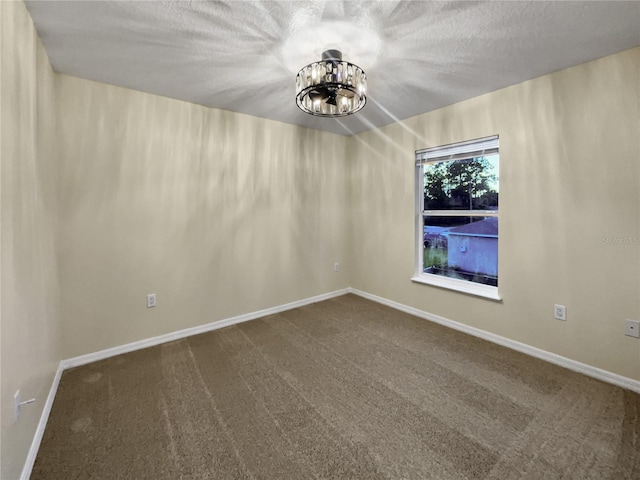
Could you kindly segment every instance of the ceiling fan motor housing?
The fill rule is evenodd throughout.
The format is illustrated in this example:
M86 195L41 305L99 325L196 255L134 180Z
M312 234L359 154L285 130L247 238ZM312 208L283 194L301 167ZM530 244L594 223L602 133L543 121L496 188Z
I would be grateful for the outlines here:
M342 61L342 55L341 51L333 49L331 50L325 50L322 54L322 60L324 61L329 60Z

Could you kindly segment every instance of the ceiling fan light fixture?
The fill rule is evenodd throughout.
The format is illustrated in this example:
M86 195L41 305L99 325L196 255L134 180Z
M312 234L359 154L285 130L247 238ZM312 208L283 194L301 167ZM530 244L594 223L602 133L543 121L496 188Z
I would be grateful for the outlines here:
M362 109L366 103L366 97L367 85L365 72L358 66L342 60L342 53L338 50L327 50L322 53L322 60L303 67L296 76L296 103L301 110L309 114L322 117L340 117L350 115Z

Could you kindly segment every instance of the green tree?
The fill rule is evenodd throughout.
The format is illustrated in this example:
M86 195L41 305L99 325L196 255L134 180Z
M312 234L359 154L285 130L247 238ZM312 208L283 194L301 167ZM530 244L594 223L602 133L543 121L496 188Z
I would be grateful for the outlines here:
M442 209L447 206L448 198L447 188L448 182L447 178L448 176L446 161L432 164L426 166L424 174L424 210L433 210Z
M497 177L494 171L492 163L484 157L475 158L434 163L425 167L424 189L425 209L433 210L442 209L459 209L463 210L484 209L498 206L498 193L494 187Z

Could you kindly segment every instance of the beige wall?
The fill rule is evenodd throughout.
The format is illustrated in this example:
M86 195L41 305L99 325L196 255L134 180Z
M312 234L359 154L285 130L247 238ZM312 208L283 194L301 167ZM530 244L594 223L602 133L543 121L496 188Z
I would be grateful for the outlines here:
M347 217L347 180L343 172L347 137L214 109L61 75L58 94L60 126L60 218L59 231L64 357L72 357L333 291L349 286L344 268L336 274L332 264L345 261ZM146 309L146 293L157 293L158 307Z
M15 478L22 466L58 360L270 307L350 286L635 379L640 379L640 341L623 336L623 318L640 318L640 246L603 243L603 238L640 236L639 48L550 75L350 138L204 107L52 73L23 3L0 2L2 29L2 131L0 147L2 158L2 317L2 478ZM497 133L501 137L500 303L410 282L413 271L414 150ZM18 388L39 402L25 409L18 425L11 422L12 394ZM552 320L552 304L567 304L568 322ZM146 293L158 294L158 307L145 309ZM333 262L341 262L341 272L333 272Z
M1 313L1 424L1 479L18 479L60 357L59 340L60 329L56 256L56 149L54 97L54 75L23 2L0 2L1 28L1 86L0 95L1 117L0 153L1 157L1 289L2 294ZM21 389L23 399L36 398L36 404L23 407L19 422L13 423L13 393Z
M624 318L640 319L640 113L639 108L640 48L636 48L409 119L386 127L358 135L351 145L351 248L349 253L353 287L640 381L640 340L624 336ZM414 268L414 150L485 136L500 134L500 289L504 302L500 303L409 281ZM553 303L567 305L568 322L553 320ZM634 244L628 245L605 243L605 237L627 237Z

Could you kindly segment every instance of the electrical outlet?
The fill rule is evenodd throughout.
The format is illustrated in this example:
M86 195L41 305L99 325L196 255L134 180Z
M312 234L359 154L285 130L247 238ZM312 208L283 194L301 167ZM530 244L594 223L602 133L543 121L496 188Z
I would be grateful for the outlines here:
M566 306L562 305L555 304L554 307L554 318L558 320L565 321L566 321Z
M337 262L335 263L334 264L334 272L338 272L339 270L339 263Z
M151 308L156 306L156 294L148 294L147 297L147 308Z
M640 338L640 321L631 320L627 319L625 322L625 335L633 337Z

